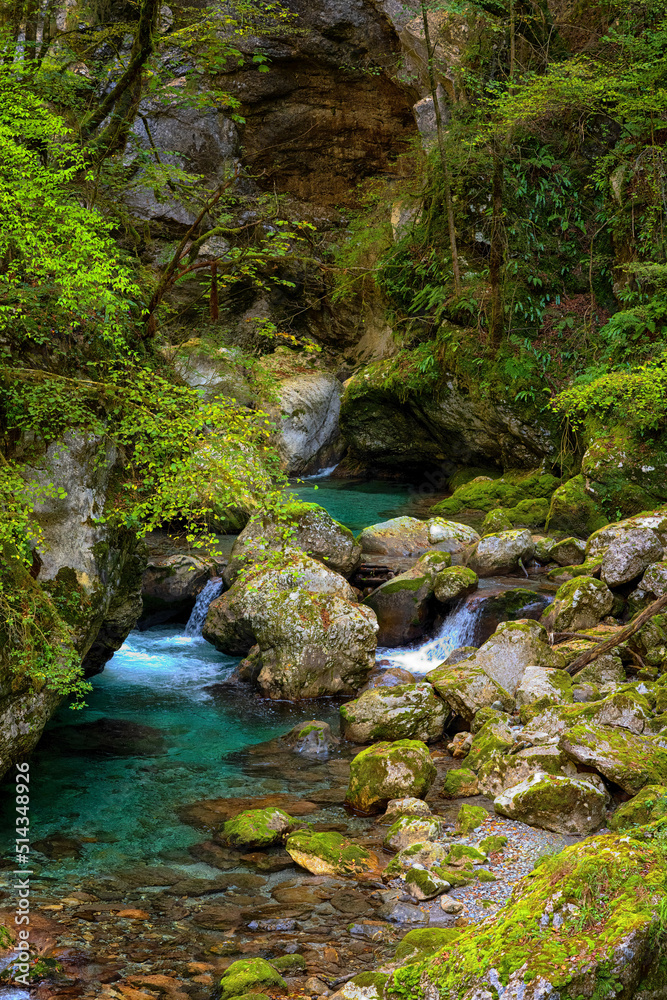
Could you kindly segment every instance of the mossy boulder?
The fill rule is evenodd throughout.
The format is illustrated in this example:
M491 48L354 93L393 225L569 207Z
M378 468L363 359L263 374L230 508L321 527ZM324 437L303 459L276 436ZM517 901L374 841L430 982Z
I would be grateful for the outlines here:
M414 867L421 868L428 870L439 869L445 864L449 852L448 848L437 842L429 842L427 843L415 844L398 852L389 863L383 873L383 879L388 880L401 876L408 870Z
M431 510L432 515L455 516L465 510L487 512L498 507L512 508L525 499L548 499L559 485L559 480L552 475L536 471L515 470L506 472L501 478L477 477L457 488L451 497L439 502Z
M396 950L393 960L403 966L419 962L436 953L445 946L454 942L460 933L460 928L429 928L411 930L403 937Z
M483 725L474 736L471 749L466 759L466 766L476 772L497 755L507 753L513 746L515 741L513 733L505 723L492 720Z
M457 844L450 848L446 861L449 863L467 861L473 864L479 864L484 863L487 859L486 854L478 848L469 845L461 844Z
M270 960L270 964L279 972L290 975L294 975L306 971L307 965L304 957L299 954L286 954Z
M662 435L642 436L633 433L630 427L623 422L611 422L603 426L589 419L587 426L588 446L582 460L582 474L586 477L588 490L603 502L607 508L614 511L619 510L626 517L651 508L667 499L667 487L665 481L665 469L667 465L667 453Z
M578 565L585 561L586 549L585 542L575 537L568 537L554 543L550 551L550 556L551 560L557 562L561 567Z
M385 823L393 824L397 819L407 816L418 816L423 817L431 815L431 810L428 804L424 800L412 797L405 797L403 798L390 800L387 805L386 811L383 819Z
M308 830L300 830L290 835L287 839L285 846L287 852L298 865L316 875L355 875L376 870L378 865L377 855L362 846L336 832L315 832Z
M588 490L584 476L579 475L564 483L555 490L552 496L546 524L547 531L565 531L581 538L586 538L607 523L608 519L602 511L601 505L593 493Z
M434 597L442 603L446 603L461 599L476 590L478 586L478 576L473 570L462 566L451 566L438 573L434 582Z
M318 505L295 500L286 504L280 511L280 515L265 515L252 519L239 535L234 544L229 562L223 575L228 588L233 584L242 568L246 568L266 557L268 553L276 552L288 546L301 551L329 568L346 576L350 575L358 564L361 548L350 530L331 517L326 510Z
M488 512L485 517L480 530L481 537L491 534L494 534L506 531L510 531L515 527L507 509L503 507L498 507Z
M560 668L564 665L560 654L549 645L547 633L543 626L531 619L502 623L491 636L467 662L472 667L481 668L501 687L513 698L522 680L525 670L529 666Z
M485 707L477 712L470 726L470 731L474 736L488 722L492 721L497 722L501 722L508 726L510 723L509 715L497 708Z
M495 811L501 815L524 822L530 825L565 834L589 834L602 825L606 815L605 811L609 796L599 775L555 775L538 771L521 783L502 792L494 801Z
M434 584L439 572L451 565L451 555L445 552L427 552L411 568L379 586L363 602L374 611L378 622L377 645L392 647L401 645L420 639L434 621L437 608L434 598Z
M479 841L478 848L488 856L499 853L508 843L508 838L503 835L491 835Z
M468 768L463 768L459 769L453 769L448 771L441 793L444 798L452 799L462 797L471 797L479 794L479 788L476 774Z
M397 852L416 844L436 841L442 834L442 822L435 817L403 816L394 822L384 837L383 848Z
M638 794L618 808L609 821L609 825L612 830L627 830L633 827L646 825L667 816L667 785L646 785Z
M474 881L479 869L473 870L471 862L461 867L452 867L445 865L436 866L433 870L439 877L450 883L451 888L457 888L471 884Z
M345 983L340 988L333 996L337 1000L382 1000L385 983L388 978L388 974L372 971L360 973Z
M520 997L524 1000L554 1000L558 997L597 998L608 995L611 982L618 997L658 998L665 982L663 957L655 942L663 937L662 915L667 888L667 872L662 850L618 835L589 838L543 860L531 875L517 882L507 903L492 917L462 929L457 936L419 966L406 965L394 972L386 992L401 996L409 995L418 983L423 995L470 1000L474 997Z
M653 563L648 566L642 578L641 587L652 599L656 599L667 594L667 560L661 560Z
M277 970L267 960L257 957L248 959L243 959L233 962L223 973L220 981L219 988L220 997L224 1000L233 997L238 997L251 992L261 992L266 989L287 993L287 985Z
M581 684L588 683L599 687L608 683L620 684L627 680L621 658L611 653L600 656L580 670L576 676L576 682Z
M542 620L552 631L573 632L593 627L612 611L614 597L605 583L590 576L574 578L562 584L557 591L554 602L544 614Z
M633 733L625 729L590 722L572 726L560 736L559 746L576 764L593 769L618 785L631 795L635 795L645 786L651 784L667 784L667 750L660 743L645 736Z
M481 578L514 571L531 560L534 554L534 545L530 531L526 529L513 529L485 535L475 546L470 559L470 566Z
M438 517L432 517L427 520L429 539L432 546L440 551L450 553L453 562L458 562L469 548L479 540L479 536L475 530L468 525Z
M419 557L429 550L431 543L429 539L429 531L427 523L416 518L405 516L400 516L365 528L357 538L363 552L370 555L382 555L412 557Z
M277 808L266 808L246 810L224 824L221 831L221 839L231 846L241 848L258 848L270 846L282 840L294 823L293 818L285 812Z
M499 702L509 711L513 709L514 699L482 669L473 665L474 654L457 663L445 663L431 671L426 678L433 686L438 694L449 706L453 713L462 716L466 723L470 723L477 713L483 708Z
M406 891L416 900L421 901L432 899L447 892L451 888L450 883L443 879L435 872L413 867L405 873L404 878Z
M385 687L376 687L362 693L358 698L343 705L340 710L341 735L352 742L363 743L385 740L413 739L428 742L441 739L450 708L435 694L432 686L425 681L420 683Z
M456 832L467 835L481 825L485 820L489 818L489 813L483 807L466 804L463 804L458 811L456 822Z
M436 769L424 742L413 740L400 740L392 743L386 742L379 743L360 752L352 761L346 803L353 808L366 813L383 811L390 800L403 797L423 798L431 787L436 775Z
M517 753L492 755L479 769L478 778L480 792L492 798L521 783L538 771L544 771L551 774L576 774L576 768L564 752L558 746L550 745L527 747Z
M292 751L306 756L323 757L328 757L332 749L341 742L332 732L329 724L318 720L310 720L298 724L281 738Z
M564 670L529 665L524 672L522 679L516 693L516 707L528 706L542 699L546 699L548 703L555 704L571 703L573 699L572 690L572 677Z
M511 523L515 527L527 527L533 529L541 527L545 525L549 513L550 503L548 499L542 498L536 499L526 499L520 502L511 508L507 509L507 515Z

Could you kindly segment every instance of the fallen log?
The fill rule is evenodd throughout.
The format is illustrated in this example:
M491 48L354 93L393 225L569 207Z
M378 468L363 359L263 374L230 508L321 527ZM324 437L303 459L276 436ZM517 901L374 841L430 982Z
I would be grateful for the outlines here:
M595 660L601 655L612 650L624 642L638 631L643 624L667 606L667 595L664 595L647 607L631 622L617 634L604 641L600 642L591 649L586 651L573 661L566 669L572 675L576 674L587 665Z

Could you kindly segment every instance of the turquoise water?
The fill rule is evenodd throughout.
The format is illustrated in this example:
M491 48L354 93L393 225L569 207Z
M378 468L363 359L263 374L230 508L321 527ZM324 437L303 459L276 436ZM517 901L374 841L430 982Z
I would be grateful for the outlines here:
M366 527L390 518L406 514L420 516L415 510L419 502L411 485L384 481L354 482L324 477L302 481L291 487L291 492L304 501L317 503L326 509L334 518L347 526L356 534ZM439 497L432 497L429 503L434 504Z
M83 874L117 867L133 860L163 860L203 838L201 834L177 820L177 806L205 798L265 793L283 790L281 779L249 777L234 752L287 731L301 719L312 718L313 706L270 702L214 687L226 678L237 661L222 654L203 640L186 638L181 625L133 633L93 683L87 706L83 711L62 710L53 718L31 760L31 836L37 850L41 841L58 834L81 842L81 856L48 864L46 870ZM337 708L324 706L324 717L337 716ZM8 785L2 800L9 804ZM9 809L5 831L9 841ZM317 714L321 718L323 705L318 705Z

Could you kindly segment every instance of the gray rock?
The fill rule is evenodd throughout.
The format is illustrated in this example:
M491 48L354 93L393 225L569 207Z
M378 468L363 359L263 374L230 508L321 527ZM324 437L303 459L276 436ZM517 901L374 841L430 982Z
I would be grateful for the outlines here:
M641 582L641 588L654 598L658 598L667 594L667 560L662 560L649 565L645 572Z
M476 531L467 525L437 517L433 517L427 521L429 542L440 551L450 552L453 564L458 561L455 557L459 557L472 545L476 544L480 537Z
M340 401L343 386L334 375L324 372L292 376L282 381L278 390L279 400L275 413L277 428L277 445L283 467L288 475L302 475L336 463L342 455L343 447L340 437L339 423Z
M652 564L663 557L663 545L659 537L653 530L646 528L635 528L627 531L620 537L611 542L604 555L601 570L601 578L612 588L633 580Z
M363 601L375 612L378 622L378 646L391 647L406 644L422 637L435 618L436 606L433 596L435 581L441 569L449 564L451 558L448 553L426 552L414 566L378 587Z
M359 536L358 540L364 553L372 554L415 557L419 557L431 548L428 524L413 517L401 516L376 524L364 529Z
M495 812L540 828L566 834L589 834L602 825L606 817L605 809L610 797L598 775L553 775L539 770L519 784L501 793L494 801Z
M530 531L526 529L518 529L487 535L477 543L470 560L470 566L479 576L484 577L516 570L521 560L524 564L532 558L534 553L534 545Z
M555 703L564 704L572 701L572 677L564 670L530 665L526 668L516 693L516 707L526 706L543 698L547 698Z
M288 747L295 752L305 756L328 757L332 749L341 742L332 732L329 723L315 720L300 723L282 737Z
M590 576L579 576L567 581L559 587L552 605L545 611L542 620L553 631L575 631L596 626L613 608L613 595L605 583Z
M415 739L430 742L441 738L449 711L443 701L435 695L433 687L424 681L414 684L372 688L364 692L356 699L342 706L340 711L341 731L344 738L357 743L365 743L382 740Z
M578 565L584 562L586 550L586 543L574 537L568 537L550 546L549 556L551 560L557 562L560 566Z

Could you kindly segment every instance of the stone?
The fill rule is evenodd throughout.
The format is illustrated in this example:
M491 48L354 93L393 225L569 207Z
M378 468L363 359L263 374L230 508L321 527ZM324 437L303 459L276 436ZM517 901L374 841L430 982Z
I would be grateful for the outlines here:
M383 847L388 850L398 852L415 844L419 844L437 840L442 835L442 825L439 819L434 817L410 816L403 816L394 822L385 836L383 842Z
M618 785L632 796L648 784L667 784L667 751L659 742L623 729L592 723L582 723L568 729L561 735L559 746L576 764L593 769Z
M152 547L150 543L155 537L155 533L151 533L148 542L148 559L142 578L142 594L143 606L141 626L145 627L145 622L155 623L166 620L172 615L189 612L196 597L209 579L216 576L220 567L216 559L191 553L162 551L156 541Z
M488 512L485 517L481 529L481 536L484 537L488 535L513 530L514 526L508 510L502 506Z
M477 651L477 647L473 646L461 646L455 648L443 662L445 664L456 664L468 658Z
M287 852L297 864L316 875L356 875L377 870L378 860L376 855L362 846L336 832L319 833L308 830L299 830L288 837L285 846Z
M450 564L451 557L448 553L430 552L420 558L414 566L379 586L363 602L374 611L378 621L378 645L382 647L403 645L422 637L433 622L436 612L436 607L433 597L434 582L439 571Z
M489 512L500 507L506 509L515 508L525 500L548 499L559 484L558 479L539 470L515 469L506 471L502 477L480 476L472 479L455 489L453 495L438 503L432 510L433 514L457 515L466 510ZM509 455L505 465L510 466L512 460Z
M506 724L501 721L490 720L482 726L473 739L471 748L466 760L466 765L476 772L497 755L506 753L514 746L515 740L514 735Z
M508 843L508 838L503 835L491 835L479 841L478 848L488 856L499 853Z
M454 916L462 914L465 909L465 904L459 900L450 899L450 898L443 895L440 902L441 908L446 914Z
M533 535L533 539L535 547L535 560L539 563L543 565L551 562L551 551L556 542L554 538L547 536Z
M546 699L552 703L557 704L570 703L572 699L572 679L566 671L554 668L531 666L527 666L516 693L516 704L518 708L525 706L542 699Z
M241 813L224 824L221 833L221 839L231 846L241 848L250 848L267 847L279 842L294 824L293 818L282 810L275 808L249 810Z
M593 532L603 527L607 520L594 493L589 491L585 477L580 474L558 487L552 495L546 526L548 531L565 531L582 538L587 538Z
M400 901L388 901L381 906L377 912L381 916L385 919L394 923L401 925L419 924L423 925L429 922L429 910L425 907L419 907L408 902Z
M501 793L494 801L495 811L501 815L545 829L560 833L588 835L602 825L606 815L605 810L609 797L598 775L554 775L538 771L519 784Z
M298 724L281 738L293 752L307 756L328 757L332 749L341 742L333 733L328 723L316 720L312 720Z
M388 974L375 972L362 972L355 976L338 989L332 996L332 1000L382 1000L384 985L388 978Z
M286 504L281 513L281 520L268 515L252 519L238 536L233 546L229 563L223 574L228 587L232 585L243 567L249 566L265 557L267 553L279 551L285 547L287 532L287 546L302 552L337 573L347 576L353 572L359 561L361 549L350 530L331 517L323 508L316 504L294 501Z
M553 631L575 632L584 629L593 627L609 614L613 605L613 595L605 583L590 576L581 576L570 580L562 584L556 593L554 602L544 614L542 620Z
M376 524L364 529L359 536L358 540L364 553L375 555L386 555L410 557L419 557L429 550L431 543L429 539L429 528L427 523L412 517L401 516Z
M475 847L464 844L455 844L449 851L447 858L447 863L468 862L471 864L480 864L486 861L487 857L482 851Z
M439 572L435 578L433 591L436 599L442 603L457 601L475 591L478 586L478 576L471 569L461 566L452 566Z
M530 531L526 529L509 530L487 535L480 540L476 545L470 560L470 567L481 577L485 577L517 570L520 562L524 564L530 560L534 553L534 545Z
M612 541L604 554L601 569L601 577L609 587L617 587L636 578L653 563L662 558L664 551L663 544L657 534L652 529L638 528L626 531L622 536Z
M392 743L382 742L361 751L352 761L346 803L353 808L367 813L383 811L390 800L406 796L421 798L428 792L436 776L436 769L424 743L416 740L400 740Z
M448 770L441 794L445 798L452 799L462 797L473 797L480 793L476 774L468 768Z
M519 784L538 771L544 771L551 774L576 774L576 767L563 751L557 746L549 744L525 748L517 753L505 754L495 754L480 767L478 777L480 792L489 797L493 798L510 788Z
M419 867L429 870L445 865L450 850L439 842L415 844L398 852L389 863L383 873L383 879L390 880L398 876L402 876L409 868Z
M394 961L403 966L421 962L430 955L437 953L445 946L455 941L459 933L459 929L430 927L423 929L416 929L408 932L399 943L394 954Z
M313 996L328 996L330 992L324 982L318 977L312 976L307 978L304 984L304 991Z
M609 825L612 830L630 830L634 827L647 825L663 819L667 814L667 785L646 785L640 792L627 802L623 803L610 818Z
M656 599L667 594L667 560L662 560L652 563L648 566L642 578L641 585L642 590L648 593L652 598Z
M454 714L461 716L466 723L470 724L477 713L482 709L499 702L508 712L514 708L514 699L482 669L471 664L473 657L467 657L458 663L440 665L426 675L426 680L431 683L440 697L447 703Z
M513 699L520 684L527 666L555 667L559 668L563 666L563 661L559 653L549 645L546 629L534 620L521 620L499 624L495 632L464 664L467 669L482 669L503 691ZM437 684L432 680L436 689L444 697ZM435 672L427 676L430 681Z
M431 815L431 810L428 804L421 799L410 797L393 799L388 802L385 814L382 818L383 822L391 824L401 817L410 816L418 816L423 817Z
M432 899L445 893L450 889L450 883L443 879L433 872L426 871L425 869L412 867L405 873L404 878L406 891L416 900L421 901Z
M276 969L268 962L261 958L242 959L234 962L223 972L220 982L220 994L221 998L239 997L253 991L257 992L268 988L272 990L287 993L287 987L285 981Z
M562 567L580 564L584 562L586 553L586 543L577 538L573 537L567 537L553 544L550 548L549 556L551 561L555 561Z
M576 675L575 682L581 684L591 684L598 687L605 684L613 683L617 684L625 682L626 677L621 658L611 653L600 656L580 670Z
M456 734L447 746L448 752L456 759L461 759L467 756L472 745L472 734L464 731Z
M414 675L405 669L398 667L381 667L376 665L367 682L361 689L359 693L361 694L368 690L379 687L386 687L416 683L419 679Z
M466 836L482 824L489 816L487 810L480 806L476 806L467 804L463 804L458 811L456 822L456 831Z
M291 375L280 381L277 391L278 398L275 405L269 408L270 415L274 417L277 429L276 442L283 469L291 477L319 471L323 467L335 464L342 455L344 447L340 438L339 419L342 385L336 376L328 372L318 371L309 373Z
M476 531L467 525L437 517L432 517L427 520L429 543L441 551L450 552L453 564L473 545L478 541L480 537Z
M447 705L435 694L431 685L424 681L420 683L390 687L376 687L361 694L358 698L343 705L340 710L342 738L358 743L365 743L383 740L409 739L429 742L441 739L449 712Z

